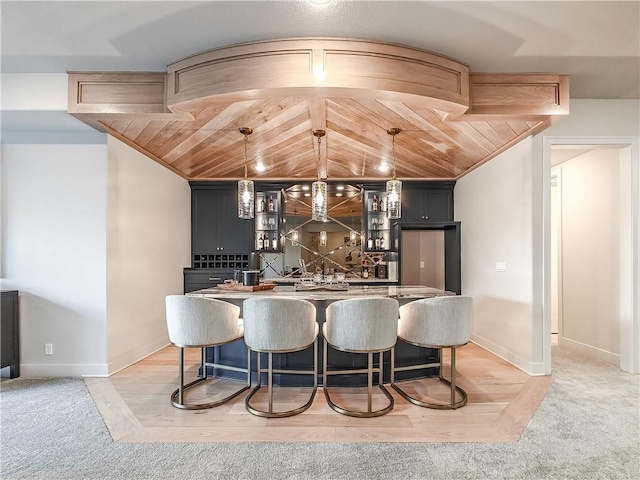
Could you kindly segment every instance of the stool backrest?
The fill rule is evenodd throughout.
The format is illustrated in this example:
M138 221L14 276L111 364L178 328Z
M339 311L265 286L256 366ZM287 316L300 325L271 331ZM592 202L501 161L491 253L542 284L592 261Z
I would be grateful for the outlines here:
M399 313L399 304L396 299L388 298L354 298L331 303L326 310L326 325L325 329L327 341L333 346L347 350L358 351L372 351L389 349L395 345L397 337L397 329Z
M256 350L273 351L284 351L302 348L311 345L317 336L316 311L315 307L311 302L300 299L273 297L254 297L243 301L243 317L245 332L245 342L249 348Z
M240 308L239 307L223 301L201 297L195 297L184 295L170 295L165 298L167 326L170 340L176 346L190 346L194 347L226 343L242 337L243 333L242 326L238 325Z
M400 320L398 330L398 337L414 344L434 346L457 346L466 344L470 338L471 325L473 312L473 298L466 296L446 296L417 300L400 307Z

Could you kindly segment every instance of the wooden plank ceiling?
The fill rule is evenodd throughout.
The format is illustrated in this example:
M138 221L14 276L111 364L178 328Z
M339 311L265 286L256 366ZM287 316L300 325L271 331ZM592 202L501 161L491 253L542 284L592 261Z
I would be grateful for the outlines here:
M254 129L247 141L248 176L256 180L312 180L319 175L329 180L385 180L391 176L393 138L386 131L391 127L400 128L394 146L397 177L401 179L455 180L521 140L549 126L554 115L568 114L568 83L566 76L551 74L523 75L469 74L467 67L455 61L406 47L366 42L335 41L315 40L311 44L297 39L294 44L269 42L230 47L195 56L170 66L167 74L70 74L69 112L87 123L120 139L189 180L235 180L244 176L244 136L238 131L242 126ZM348 49L351 55L367 59L358 72L339 71L331 59ZM282 69L284 52L299 51L308 56L297 75L293 59L280 77L268 60L276 57ZM314 62L334 74L320 84L312 74ZM314 129L325 129L319 154ZM237 62L237 70L228 71Z

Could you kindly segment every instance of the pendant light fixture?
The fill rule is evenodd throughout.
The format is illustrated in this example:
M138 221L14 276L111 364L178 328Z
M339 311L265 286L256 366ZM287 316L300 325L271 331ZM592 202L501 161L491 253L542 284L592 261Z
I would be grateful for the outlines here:
M254 192L254 181L247 179L247 148L248 136L252 133L252 129L247 127L243 127L238 130L244 135L244 179L238 180L238 217L241 219L254 219L254 201L255 197Z
M392 180L388 180L386 183L387 209L387 217L390 219L396 219L401 218L401 204L402 182L396 179L395 139L395 135L401 132L399 128L388 128L387 133L392 136Z
M327 242L327 232L323 229L320 233L320 245L322 246L326 246Z
M312 134L318 138L318 154L317 175L318 173L317 181L312 183L312 220L319 221L327 222L327 183L322 181L320 175L321 139L325 134L325 130L314 130Z

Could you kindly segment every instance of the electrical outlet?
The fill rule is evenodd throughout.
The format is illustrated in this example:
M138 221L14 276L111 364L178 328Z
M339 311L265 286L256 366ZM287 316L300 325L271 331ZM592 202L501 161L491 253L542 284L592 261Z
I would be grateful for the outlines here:
M496 262L496 272L506 272L507 270L507 266L506 262Z
M420 268L425 268L425 263L424 261L420 261Z
M46 343L45 346L45 355L53 355L53 345L50 343Z

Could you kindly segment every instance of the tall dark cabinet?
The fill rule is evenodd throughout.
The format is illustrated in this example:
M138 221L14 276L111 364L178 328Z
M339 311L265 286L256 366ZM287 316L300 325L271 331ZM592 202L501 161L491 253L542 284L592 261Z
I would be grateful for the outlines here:
M15 378L20 376L20 340L19 317L19 296L18 291L12 290L3 290L1 293L1 310L0 317L1 321L0 334L1 345L0 352L1 359L0 368L9 367L9 372L10 378Z
M195 290L214 286L233 276L233 270L238 269L247 270L250 266L251 252L253 248L254 221L239 219L237 213L237 182L191 182L191 268L184 268L184 289L185 293Z

